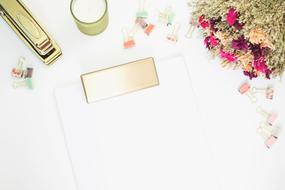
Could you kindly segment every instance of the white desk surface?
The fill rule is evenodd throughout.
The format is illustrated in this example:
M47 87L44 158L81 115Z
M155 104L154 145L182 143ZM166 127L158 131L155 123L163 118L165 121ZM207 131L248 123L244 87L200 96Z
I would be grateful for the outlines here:
M2 19L0 19L0 50L1 54L0 77L0 190L75 190L72 172L54 99L54 88L78 80L81 73L126 62L137 59L152 56L157 59L177 55L184 55L189 67L198 103L203 117L203 137L209 145L209 150L200 150L208 160L208 169L205 173L204 183L196 188L203 190L211 189L216 190L283 190L285 186L284 176L285 172L285 137L282 132L278 142L270 151L265 148L261 139L256 133L256 129L261 119L255 112L255 108L260 104L268 108L278 111L280 115L279 123L284 125L285 82L254 80L255 85L264 85L270 83L274 83L277 89L275 100L271 102L264 100L260 95L258 104L251 104L248 100L237 93L237 87L245 78L239 71L225 71L218 66L219 60L212 60L204 47L202 38L197 34L190 40L183 37L188 28L189 11L185 0L150 1L151 22L157 23L157 11L172 5L177 15L176 20L182 24L180 35L180 41L175 45L164 40L168 29L161 26L156 28L155 32L148 38L142 32L136 36L137 46L131 50L123 50L121 30L123 26L131 27L138 2L131 0L118 1L114 0L109 0L110 25L104 33L96 37L85 36L78 31L69 12L69 0L49 0L23 0L42 24L56 40L62 49L64 56L52 66L48 67L41 63L21 41ZM19 56L24 56L35 68L36 89L32 91L22 89L14 90L11 85L10 71L16 64Z

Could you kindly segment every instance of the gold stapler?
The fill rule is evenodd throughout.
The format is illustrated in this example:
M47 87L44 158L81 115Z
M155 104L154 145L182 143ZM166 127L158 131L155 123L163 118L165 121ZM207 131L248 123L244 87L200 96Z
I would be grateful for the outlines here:
M62 54L61 50L57 44L53 40L32 15L25 5L19 0L0 0L0 14L4 19L16 33L25 43L29 47L33 50L33 51L45 64L50 65L59 58Z

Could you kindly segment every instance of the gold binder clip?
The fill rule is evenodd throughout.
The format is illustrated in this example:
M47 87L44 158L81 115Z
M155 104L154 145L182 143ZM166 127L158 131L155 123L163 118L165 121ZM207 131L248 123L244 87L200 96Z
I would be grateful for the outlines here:
M62 53L59 47L48 34L44 30L30 12L20 0L0 0L0 14L4 19L16 33L25 43L26 45L30 47L43 62L48 65L52 63L60 57Z

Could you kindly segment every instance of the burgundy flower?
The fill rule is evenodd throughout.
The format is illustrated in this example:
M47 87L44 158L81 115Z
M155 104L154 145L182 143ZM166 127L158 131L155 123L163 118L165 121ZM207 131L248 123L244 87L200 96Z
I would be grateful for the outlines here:
M204 18L206 17L203 15L199 17L199 22L200 26L204 29L208 28L210 24L208 20Z
M233 54L229 52L224 52L226 51L221 50L220 54L221 58L225 59L229 62L236 62L237 61L237 57Z
M272 70L268 69L265 74L266 78L269 79L271 78Z
M243 35L237 39L232 41L232 48L238 50L242 50L247 51L249 47L248 44L248 42Z
M258 77L256 73L254 72L246 71L242 72L244 73L244 75L249 77L251 81L253 78L257 78Z
M232 9L229 9L227 16L227 22L229 26L233 26L236 22L238 18L238 13L234 8L230 8Z
M222 18L223 17L219 17L217 18L211 18L209 22L210 23L210 27L211 31L216 32L219 30L216 28L217 23L221 22Z
M244 29L243 28L244 24L239 22L240 21L236 21L234 25L234 27L238 30Z
M208 36L204 39L204 43L209 50L212 48L210 42L210 36Z
M261 48L259 44L250 44L250 48L254 57L255 60L257 60L263 57L267 57L265 56L269 53L270 49L266 47Z

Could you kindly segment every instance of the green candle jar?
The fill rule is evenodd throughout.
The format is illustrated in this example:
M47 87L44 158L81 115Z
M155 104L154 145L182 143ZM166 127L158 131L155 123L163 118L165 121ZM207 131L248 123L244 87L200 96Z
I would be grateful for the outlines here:
M71 13L79 30L83 33L87 35L91 35L91 36L100 34L101 33L107 28L109 22L108 13L108 5L107 0L72 0L70 6Z

